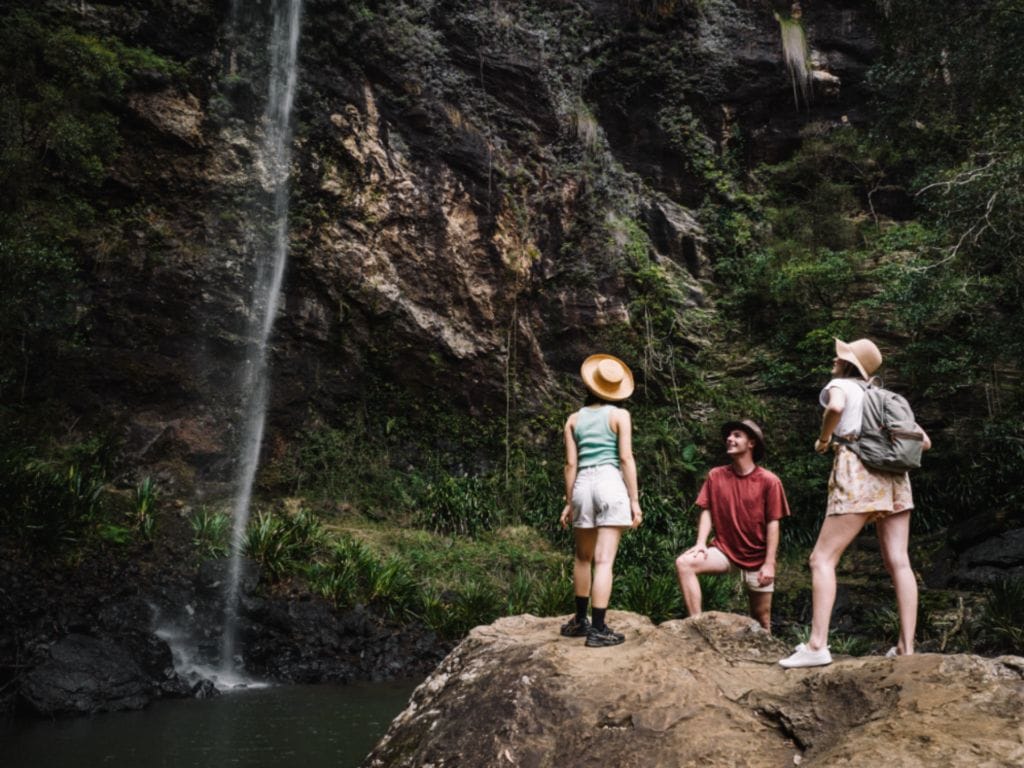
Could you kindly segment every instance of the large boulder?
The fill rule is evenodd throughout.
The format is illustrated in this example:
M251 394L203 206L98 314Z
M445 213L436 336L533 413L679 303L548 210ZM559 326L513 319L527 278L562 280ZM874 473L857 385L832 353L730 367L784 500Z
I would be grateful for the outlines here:
M20 688L21 698L28 709L39 715L88 714L106 711L132 710L144 708L158 692L151 678L142 670L128 651L119 645L88 636L72 634L57 642L51 647L48 659L27 674Z
M747 618L715 613L656 626L634 614L612 612L611 623L628 637L621 647L587 649L582 640L559 637L559 620L517 616L474 629L422 685L365 762L364 768L397 768L401 766L612 766L857 766L898 765L902 767L1017 765L1024 763L1024 737L1020 717L1024 700L1024 658L925 654L903 658L838 658L831 667L785 671L775 662L789 650Z

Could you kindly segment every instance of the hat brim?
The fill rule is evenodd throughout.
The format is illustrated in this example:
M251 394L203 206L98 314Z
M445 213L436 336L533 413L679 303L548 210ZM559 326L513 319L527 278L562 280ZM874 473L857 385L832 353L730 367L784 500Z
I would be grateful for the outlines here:
M865 380L871 378L857 357L853 352L849 344L837 338L835 338L835 345L836 357L850 363L855 366Z
M584 384L591 393L607 401L616 402L624 400L631 396L634 390L634 382L633 375L629 367L621 360L611 355L605 354L595 354L588 357L581 365L580 374ZM603 360L610 360L621 366L624 375L622 380L615 387L611 387L597 379L596 375L598 367Z
M721 433L723 441L733 430L741 430L756 442L752 454L755 462L759 462L763 460L766 452L765 443L763 435L754 430L747 424L742 421L734 421L726 421L722 426Z

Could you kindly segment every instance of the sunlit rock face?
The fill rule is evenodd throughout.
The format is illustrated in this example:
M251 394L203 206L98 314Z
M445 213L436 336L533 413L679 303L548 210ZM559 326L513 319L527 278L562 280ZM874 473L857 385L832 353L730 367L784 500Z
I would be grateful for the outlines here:
M863 74L873 54L871 4L840 1L808 4L801 18L808 46L809 91L795 103L776 15L791 13L789 6L747 2L667 3L390 3L356 14L324 0L308 0L304 5L291 185L290 256L271 349L270 445L283 444L311 421L338 423L385 385L412 398L435 398L473 417L504 410L510 396L524 409L568 394L583 355L642 334L642 319L634 317L640 259L655 264L670 282L689 352L706 343L706 333L686 331L688 312L698 309L713 321L714 263L698 210L711 187L700 159L730 153L745 164L782 158L808 133L862 117ZM91 339L98 362L81 376L90 395L79 407L124 418L130 459L200 481L227 477L234 449L254 255L267 238L260 200L268 182L261 144L267 30L258 5L246 5L230 34L227 3L151 1L125 7L85 6L79 24L189 64L187 78L141 77L133 81L122 121L124 143L100 202L109 211L90 256Z
M610 648L588 649L581 638L562 638L557 631L562 620L514 616L474 630L418 689L364 764L368 768L516 765L525 766L700 766L764 768L783 766L874 766L882 763L917 768L936 766L1017 765L1024 757L1019 711L1024 702L1024 658L927 655L899 658L837 658L831 667L785 671L775 662L790 651L746 617L716 613L655 626L634 614L612 612L609 623L627 636L624 644Z

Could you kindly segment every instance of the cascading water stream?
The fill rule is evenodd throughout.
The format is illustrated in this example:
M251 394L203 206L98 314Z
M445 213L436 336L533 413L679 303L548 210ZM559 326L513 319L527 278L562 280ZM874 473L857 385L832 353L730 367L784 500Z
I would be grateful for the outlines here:
M269 44L270 64L268 95L264 116L263 158L265 165L265 185L270 195L270 236L268 246L258 251L249 322L249 347L242 379L242 395L245 402L234 499L230 565L225 591L225 617L221 651L221 674L230 676L236 667L237 614L243 549L253 487L263 436L269 391L268 346L278 306L288 249L288 213L292 131L291 118L297 82L297 61L302 1L298 0L272 0L273 22Z

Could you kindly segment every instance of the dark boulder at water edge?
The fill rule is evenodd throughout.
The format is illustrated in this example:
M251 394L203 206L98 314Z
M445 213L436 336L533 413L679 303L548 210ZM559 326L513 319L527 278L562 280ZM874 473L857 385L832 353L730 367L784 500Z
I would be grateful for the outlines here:
M25 705L35 714L47 716L67 714L82 714L143 708L156 693L154 681L144 673L126 649L114 643L80 635L70 635L51 646L49 658L26 675L20 686L20 695Z

